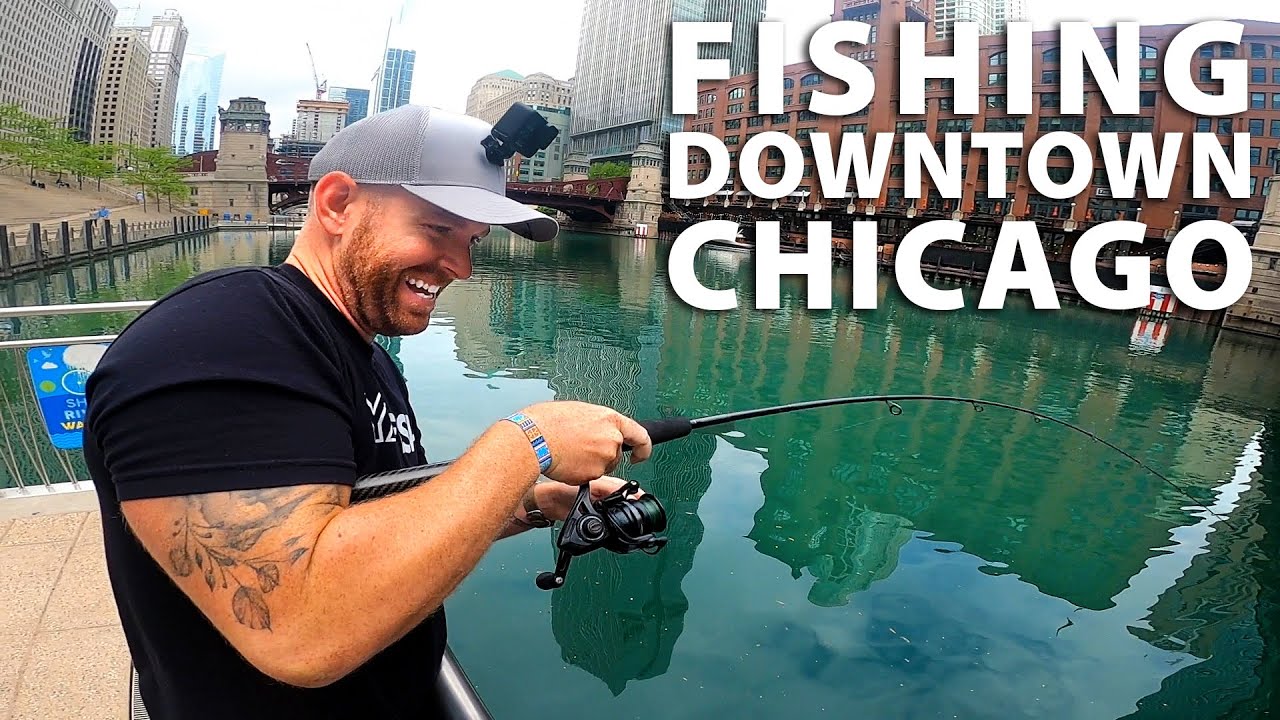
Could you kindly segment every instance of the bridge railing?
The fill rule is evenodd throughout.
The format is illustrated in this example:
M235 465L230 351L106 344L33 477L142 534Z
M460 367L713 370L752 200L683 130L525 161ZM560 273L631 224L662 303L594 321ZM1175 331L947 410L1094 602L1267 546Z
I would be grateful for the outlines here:
M534 183L507 183L508 192L515 191L520 193L543 194L550 196L592 198L613 201L621 201L625 199L630 178L595 179L584 179L564 181L550 181Z

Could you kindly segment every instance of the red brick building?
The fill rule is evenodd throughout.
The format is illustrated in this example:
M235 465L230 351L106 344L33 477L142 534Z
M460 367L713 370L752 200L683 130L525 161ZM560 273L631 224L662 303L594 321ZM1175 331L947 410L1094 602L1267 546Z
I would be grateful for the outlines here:
M1209 79L1209 62L1214 58L1245 58L1249 67L1249 109L1233 117L1195 117L1175 104L1162 83L1164 51L1183 25L1143 26L1140 34L1141 104L1139 116L1111 114L1086 66L1085 116L1060 116L1059 32L1037 32L1034 36L1031 115L1008 115L1005 98L1007 71L1006 36L980 37L979 115L955 115L950 81L934 79L926 83L926 115L903 115L898 112L898 26L904 21L932 23L933 0L835 0L833 20L859 20L873 26L869 44L844 47L872 70L877 93L868 107L856 115L841 117L820 116L807 109L812 90L841 95L848 86L806 62L785 67L784 114L758 117L755 74L699 83L699 113L686 119L685 130L712 133L726 142L734 167L728 186L704 208L703 201L674 201L692 214L733 211L775 219L779 213L767 202L749 200L737 172L737 152L752 134L780 130L797 138L805 153L804 177L796 194L779 202L782 209L792 209L784 221L798 228L805 219L837 219L873 215L891 234L896 222L908 227L921 219L955 218L967 221L975 240L993 239L1003 219L1035 219L1041 224L1044 249L1049 256L1065 257L1078 234L1099 222L1134 219L1148 224L1147 250L1159 252L1161 241L1192 221L1210 219L1240 223L1249 237L1258 222L1280 155L1280 23L1246 21L1241 44L1215 44L1202 48L1192 70L1197 86L1210 93L1220 92L1220 82ZM1097 138L1100 132L1153 133L1157 150L1165 133L1184 133L1180 158L1167 199L1146 199L1139 180L1138 199L1111 198ZM835 148L842 132L864 132L869 150L877 133L898 134L879 197L824 200L807 134L811 132L829 133ZM1080 195L1062 201L1037 194L1027 171L1027 156L1037 137L1058 129L1078 134L1095 150L1095 178ZM942 198L923 172L924 198L905 198L901 134L918 131L934 135L940 152L944 132L965 132L963 199ZM1250 197L1230 198L1215 174L1211 198L1192 198L1190 133L1217 133L1229 150L1233 133L1250 133ZM986 149L968 147L968 132L1023 132L1023 149L1008 156L1006 199L986 197ZM772 149L761 156L761 175L768 183L782 177L782 153ZM1072 163L1069 153L1049 157L1050 176L1063 183ZM707 177L709 156L694 149L688 176L691 182ZM927 55L952 53L951 40L927 42ZM1096 28L1104 48L1116 36L1112 27ZM1122 152L1129 137L1120 135Z

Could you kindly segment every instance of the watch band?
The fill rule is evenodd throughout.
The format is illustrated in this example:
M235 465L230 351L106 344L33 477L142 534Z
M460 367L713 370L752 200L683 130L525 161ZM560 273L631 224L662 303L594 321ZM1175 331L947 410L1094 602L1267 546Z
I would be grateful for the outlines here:
M550 469L552 462L552 457L546 441L534 421L525 414L518 412L504 418L520 427L529 441L539 462L540 472L544 474Z
M524 522L529 525L535 528L544 528L549 527L553 524L545 515L537 505L535 492L536 484L523 496L523 507L525 514Z

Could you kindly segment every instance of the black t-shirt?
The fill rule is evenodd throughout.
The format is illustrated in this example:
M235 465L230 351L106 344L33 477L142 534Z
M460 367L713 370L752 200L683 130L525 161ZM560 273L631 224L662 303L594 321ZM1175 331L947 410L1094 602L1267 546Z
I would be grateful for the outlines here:
M84 452L101 506L108 572L145 704L152 718L417 718L434 716L437 677L446 639L443 609L349 675L324 688L302 689L275 681L244 660L166 574L130 532L120 510L122 500L319 483L352 484L358 476L426 463L406 385L385 349L365 339L304 274L291 265L217 270L189 280L136 318L110 346L88 381ZM345 633L344 617L334 616L331 632Z

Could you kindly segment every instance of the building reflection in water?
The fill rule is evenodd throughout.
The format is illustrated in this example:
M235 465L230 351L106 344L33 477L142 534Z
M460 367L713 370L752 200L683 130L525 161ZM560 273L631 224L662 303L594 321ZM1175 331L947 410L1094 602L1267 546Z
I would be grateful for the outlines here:
M1112 315L1070 306L1054 314L1038 313L1014 296L997 320L989 312L928 313L909 306L883 276L877 289L880 310L849 312L849 274L837 275L833 312L807 311L799 284L784 278L782 310L715 313L692 310L670 292L665 275L665 248L642 253L623 242L570 241L551 267L519 241L490 249L488 325L458 317L459 354L469 353L482 373L504 366L548 380L559 398L601 403L640 418L675 412L695 416L827 396L897 392L973 396L1037 408L1093 430L1176 478L1206 503L1259 425L1259 398L1280 397L1273 349L1240 358L1241 337L1186 323L1132 326ZM937 403L909 405L902 417L891 417L882 406L814 411L747 422L718 435L733 446L766 457L768 466L756 479L765 495L748 537L756 551L783 562L816 607L839 607L895 571L902 548L916 536L953 544L986 561L985 574L1009 574L1082 610L1129 614L1173 634L1156 599L1186 596L1173 576L1149 607L1122 593L1176 528L1191 524L1186 499L1127 460L1082 436L1022 415ZM557 591L551 600L553 629L564 659L602 679L616 695L629 681L662 673L669 663L688 603L680 588L703 532L697 507L712 479L709 468L714 445L697 435L662 447L633 473L670 508L672 542L654 559L594 554L574 561L586 581ZM736 287L747 305L755 265L746 255L714 251L697 268L709 288ZM1253 388L1231 400L1221 386L1234 382ZM969 308L976 306L977 292L966 288ZM1221 405L1242 404L1224 415Z

